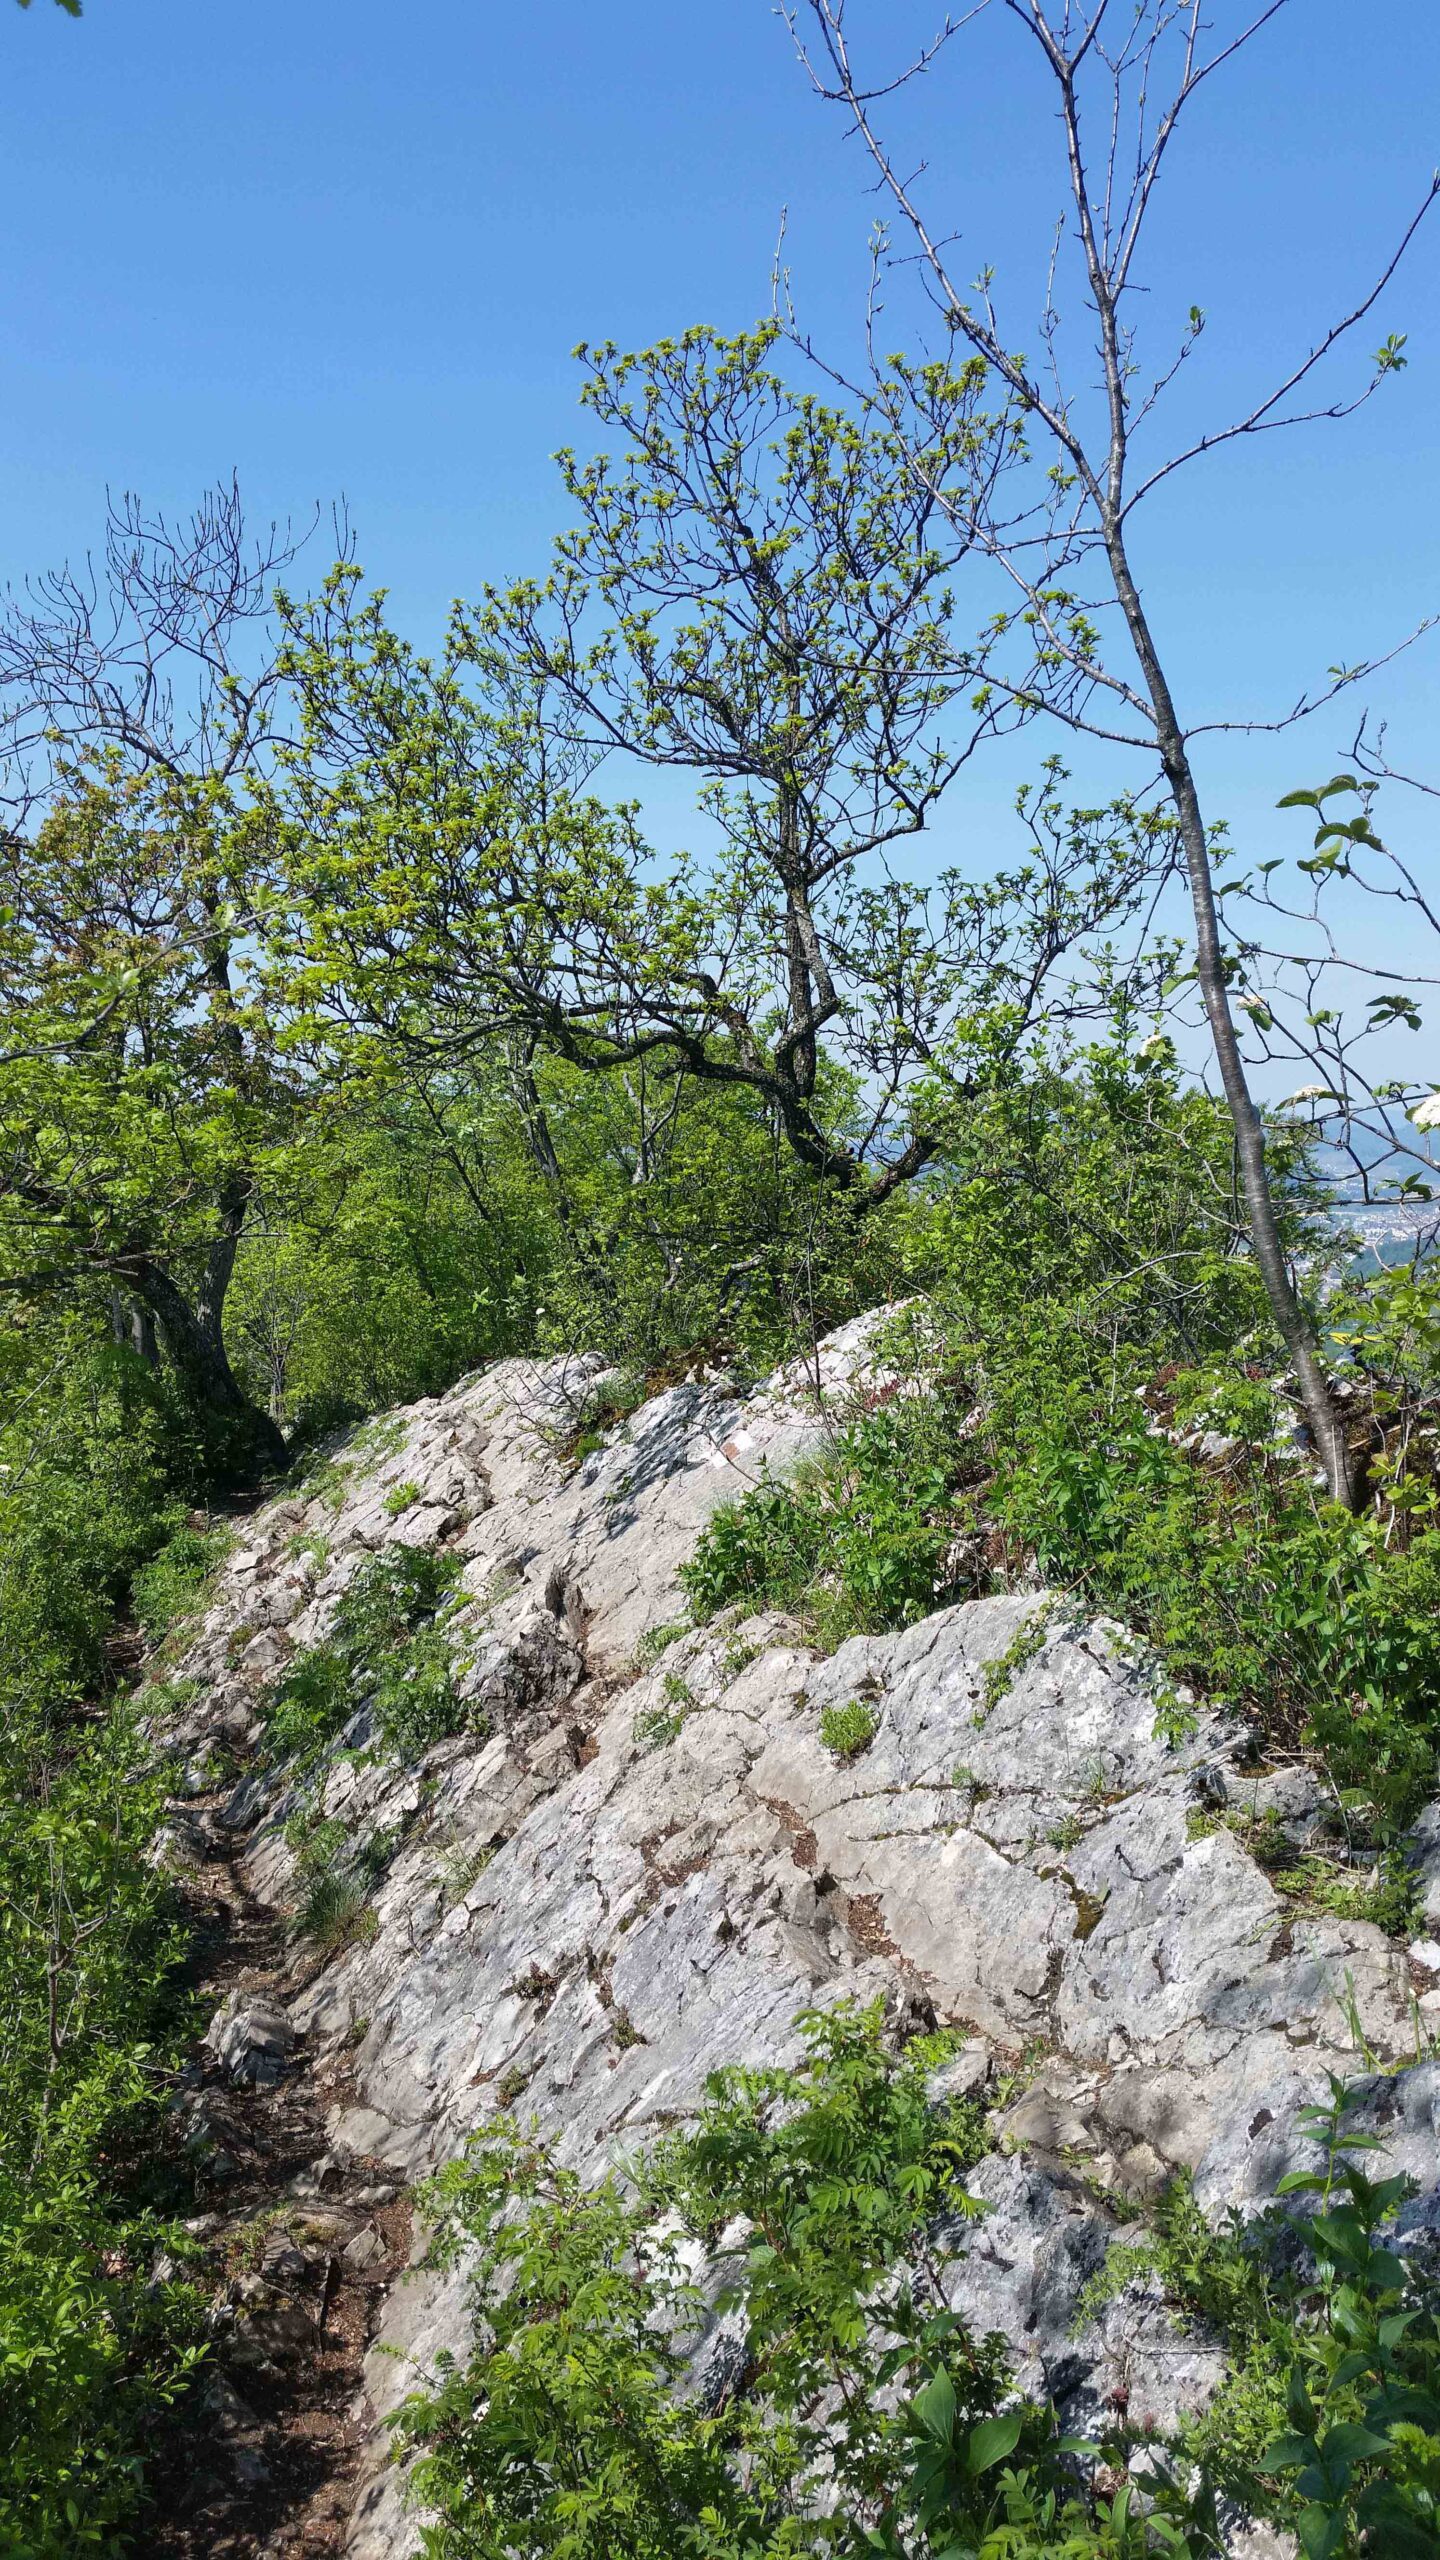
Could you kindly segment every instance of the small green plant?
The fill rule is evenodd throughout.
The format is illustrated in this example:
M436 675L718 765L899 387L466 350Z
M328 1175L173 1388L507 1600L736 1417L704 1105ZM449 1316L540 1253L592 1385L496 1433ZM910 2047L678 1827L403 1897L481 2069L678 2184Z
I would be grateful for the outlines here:
M300 1500L321 1501L333 1512L338 1513L343 1507L349 1495L351 1470L344 1462L326 1458L306 1477L299 1489Z
M624 1372L590 1395L561 1443L560 1456L573 1467L578 1467L604 1446L611 1432L646 1401L647 1387L643 1373Z
M1018 1677L1043 1650L1054 1618L1056 1602L1050 1601L1041 1604L1023 1620L1008 1644L1000 1654L984 1664L982 1671L982 1707L976 1719L977 1723L985 1721L1010 1690Z
M323 1533L316 1530L304 1530L293 1533L286 1543L286 1555L293 1560L310 1559L317 1567L323 1567L328 1561L331 1550L330 1543Z
M632 1738L644 1749L649 1750L662 1747L678 1735L684 1721L684 1714L658 1702L636 1712L632 1725Z
M468 1846L452 1841L441 1847L437 1862L437 1875L444 1904L447 1910L462 1901L494 1856L494 1844L487 1842Z
M207 1587L233 1543L232 1533L224 1527L199 1528L177 1515L165 1544L131 1576L131 1605L136 1621L151 1648L159 1645L166 1635L197 1612Z
M824 1747L842 1759L854 1758L868 1748L878 1728L876 1716L868 1704L857 1697L842 1706L830 1706L823 1710L820 1721L820 1739Z
M387 1515L393 1518L398 1517L414 1505L421 1495L422 1487L417 1480L408 1480L395 1484L385 1495L382 1506Z
M160 1729L194 1705L202 1693L202 1684L194 1678L152 1680L147 1683L143 1695L144 1712Z
M636 1668L641 1671L649 1670L671 1644L689 1632L688 1621L677 1620L660 1623L645 1631L636 1648L635 1660Z
M349 1441L351 1455L373 1460L394 1455L405 1443L409 1427L403 1414L375 1416L358 1429Z

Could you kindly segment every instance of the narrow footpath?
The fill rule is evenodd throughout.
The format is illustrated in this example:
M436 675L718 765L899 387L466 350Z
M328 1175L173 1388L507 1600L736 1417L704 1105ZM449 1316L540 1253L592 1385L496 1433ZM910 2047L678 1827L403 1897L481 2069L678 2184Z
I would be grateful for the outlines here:
M187 2227L203 2246L197 2278L210 2299L211 2359L182 2414L176 2449L159 2477L144 2547L153 2560L278 2560L278 2555L338 2554L354 2494L363 2407L361 2367L383 2293L409 2253L409 2200L391 2173L327 2145L326 2113L349 2096L343 2057L316 2068L286 2015L287 2004L314 1974L316 1960L298 1957L282 1920L256 1903L243 1882L240 1844L223 1826L218 1795L175 1806L171 1814L192 1936L191 1978L202 2012L214 2013L207 2039L180 2074L176 2098L194 2200Z

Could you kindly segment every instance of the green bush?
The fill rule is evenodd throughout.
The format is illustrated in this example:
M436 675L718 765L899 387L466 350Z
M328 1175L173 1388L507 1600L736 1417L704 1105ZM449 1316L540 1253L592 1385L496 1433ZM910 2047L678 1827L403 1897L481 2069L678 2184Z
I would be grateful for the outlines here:
M119 2228L82 2172L17 2189L0 2182L0 2550L20 2560L73 2560L76 2554L119 2554L135 2548L128 2530L143 2500L146 2458L155 2448L157 2421L180 2398L204 2352L201 2297L178 2282L150 2285L146 2262L168 2235L160 2225L137 2220Z
M838 1433L831 1447L787 1482L763 1482L713 1516L680 1576L695 1615L704 1621L728 1605L795 1611L830 1645L849 1634L912 1623L953 1594L946 1561L955 1534L957 1458L953 1411L941 1396L914 1397L863 1416Z
M1078 1392L1030 1421L1012 1408L990 1501L993 1512L1046 1576L1072 1586L1152 1640L1169 1674L1215 1701L1245 1709L1269 1743L1285 1748L1304 1742L1319 1750L1339 1788L1373 1803L1391 1822L1409 1815L1433 1783L1440 1728L1440 1531L1424 1527L1405 1544L1377 1511L1355 1518L1323 1498L1293 1458L1242 1445L1223 1463L1209 1462L1152 1428L1132 1397L1104 1407ZM1170 1396L1216 1405L1213 1375L1181 1376L1171 1381Z
M1156 2475L1152 2519L1137 2514L1132 2495L1089 2494L1046 2412L1012 2403L1003 2340L977 2341L936 2304L936 2226L956 2235L972 2209L960 2181L983 2146L982 2116L970 2103L931 2110L924 2090L946 2040L921 2039L899 2058L885 2049L877 2011L842 2010L802 2020L806 2056L794 2070L727 2070L712 2077L697 2130L591 2189L520 2128L494 2123L429 2192L437 2258L475 2266L477 2325L474 2354L400 2411L401 2442L421 2452L416 2488L432 2516L423 2545L446 2560L801 2560L801 2555L883 2553L895 2560L1022 2560L1020 2556L1210 2552L1200 2508L1173 2479ZM709 2308L693 2269L716 2254L744 2335L735 2377L717 2392L679 2386ZM884 2320L866 2317L879 2286Z
M973 2212L962 2179L985 2145L984 2116L972 2101L932 2110L924 2093L945 2038L887 2051L877 2012L846 2008L800 2021L806 2053L798 2067L715 2073L697 2127L591 2187L513 2121L492 2123L426 2196L437 2262L473 2268L476 2345L398 2413L400 2441L420 2454L415 2487L431 2518L421 2539L442 2560L811 2560L883 2553L890 2560L1219 2560L1221 2506L1295 2534L1306 2560L1435 2560L1440 2517L1440 2289L1392 2244L1406 2182L1367 2174L1374 2138L1353 2132L1344 2089L1308 2119L1319 2165L1282 2183L1311 2201L1214 2234L1182 2185L1163 2203L1154 2240L1119 2246L1081 2304L1082 2322L1135 2274L1155 2275L1179 2316L1227 2339L1232 2368L1215 2401L1165 2442L1148 2418L1115 2419L1101 2441L1057 2439L1052 2415L1014 2399L1006 2340L978 2340L937 2303ZM734 2362L717 2385L697 2387L689 2360L716 2309L738 2315Z
M201 1530L181 1516L176 1516L163 1544L131 1577L131 1610L149 1646L154 1649L176 1624L195 1613L202 1600L208 1580L219 1565L233 1540L223 1525Z
M418 1753L457 1729L467 1714L454 1689L450 1653L439 1618L460 1580L461 1560L432 1550L389 1544L366 1562L340 1597L327 1640L296 1655L268 1696L265 1742L270 1756L311 1767L363 1704L372 1704L381 1745L404 1754Z
M0 2015L0 2549L45 2560L130 2547L123 2528L140 2506L159 2416L184 2388L199 2353L198 2307L181 2281L145 2282L151 2257L168 2242L162 2146L156 2140L167 2070L185 2033L185 2011L171 1990L184 1946L169 1888L145 1855L164 1808L164 1787L121 1702L96 1720L6 1720L0 1762Z
M1305 2560L1432 2560L1440 2542L1440 2292L1422 2254L1409 2260L1395 2248L1395 2219L1411 2187L1402 2177L1372 2178L1364 2163L1384 2147L1375 2136L1353 2129L1353 2095L1332 2078L1330 2101L1301 2120L1320 2154L1316 2166L1282 2179L1279 2194L1308 2196L1309 2209L1277 2205L1249 2225L1236 2218L1219 2234L1208 2228L1183 2181L1162 2201L1153 2238L1116 2247L1083 2306L1087 2313L1136 2274L1153 2273L1177 2315L1223 2337L1231 2364L1216 2398L1182 2427L1182 2452L1203 2467L1226 2500L1295 2534Z

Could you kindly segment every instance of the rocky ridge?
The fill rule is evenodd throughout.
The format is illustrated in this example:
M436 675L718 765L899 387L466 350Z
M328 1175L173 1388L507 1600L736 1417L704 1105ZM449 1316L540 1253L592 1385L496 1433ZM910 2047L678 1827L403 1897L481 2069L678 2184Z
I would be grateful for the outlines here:
M1311 1772L1246 1766L1244 1737L1208 1714L1177 1744L1158 1737L1156 1688L1126 1635L1036 1591L947 1607L904 1633L853 1640L824 1660L773 1616L685 1631L676 1575L712 1509L762 1473L788 1471L852 1410L891 1391L865 1319L747 1396L726 1379L692 1379L653 1398L577 1465L566 1457L603 1381L598 1361L507 1362L356 1436L312 1492L286 1495L250 1517L178 1659L167 1740L189 1757L168 1846L178 1863L223 1855L259 1906L283 1914L297 1899L293 1778L258 1761L260 1693L297 1651L322 1639L346 1584L387 1541L446 1548L463 1561L462 1606L446 1630L476 1727L405 1764L375 1752L363 1704L325 1767L321 1811L388 1847L370 1929L320 1964L298 1946L261 2001L234 1992L212 2035L230 2070L282 2091L299 2074L328 2094L324 2149L296 2191L407 2184L448 2157L497 2106L533 2114L573 2164L599 2163L688 2113L718 2063L792 2059L798 2011L851 1994L968 2030L958 2078L1019 2089L993 2119L995 2148L967 2183L990 2208L953 2272L955 2307L1012 2339L1020 2382L1057 2399L1075 2423L1118 2393L1162 2423L1215 2387L1218 2349L1176 2329L1142 2281L1077 2331L1082 2288L1170 2174L1184 2168L1208 2214L1255 2207L1301 2157L1296 2118L1335 2074L1369 2077L1372 2119L1423 2192L1409 2211L1416 2236L1440 2222L1440 2066L1427 2055L1440 2015L1440 1945L1402 1949L1368 1921L1294 1914L1216 1809L1270 1810L1301 1841L1323 1807ZM417 2547L382 2421L439 2350L468 2340L463 2278L414 2270L376 2299L344 2548L358 2560L399 2560ZM867 1749L843 1760L819 1740L823 1710L861 1699L875 1727ZM1429 1918L1440 1937L1440 1807L1416 1834ZM336 2547L300 2514L278 2527L266 2550ZM263 2287L237 2324L275 2310Z

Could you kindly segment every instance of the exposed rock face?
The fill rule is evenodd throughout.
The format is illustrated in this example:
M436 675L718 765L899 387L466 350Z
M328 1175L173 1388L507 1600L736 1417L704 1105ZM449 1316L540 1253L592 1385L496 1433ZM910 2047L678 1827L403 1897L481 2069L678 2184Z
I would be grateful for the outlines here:
M336 1755L325 1782L324 1811L400 1844L374 1897L375 1933L338 1954L290 2005L288 2027L321 2049L351 2042L354 2098L330 2124L336 2155L372 2155L408 2180L446 2158L498 2104L533 2113L574 2164L598 2163L690 2111L718 2063L791 2058L797 2011L851 1993L974 2030L957 2070L978 2086L992 2053L1036 2063L972 2184L991 2208L955 2269L956 2306L1012 2340L1022 2383L1059 2398L1082 2423L1118 2385L1163 2424L1214 2387L1217 2351L1176 2331L1142 2285L1075 2336L1076 2303L1114 2234L1177 2167L1190 2171L1207 2212L1255 2205L1301 2156L1295 2117L1341 2075L1415 2051L1414 1976L1406 1953L1366 1922L1292 1917L1233 1834L1193 1816L1263 1784L1237 1769L1235 1738L1212 1718L1177 1748L1156 1737L1156 1698L1125 1637L1024 1595L973 1602L819 1660L776 1618L677 1634L637 1676L640 1640L679 1616L677 1572L714 1504L797 1462L863 1389L869 1325L857 1324L749 1400L720 1383L678 1386L647 1405L572 1473L555 1452L595 1383L596 1363L506 1364L403 1416L403 1436L309 1503L286 1499L255 1516L177 1673L204 1684L181 1735L197 1764L222 1735L242 1754L255 1737L255 1692L296 1647L316 1642L363 1556L389 1539L447 1544L464 1557L467 1606L450 1631L464 1692L491 1729L440 1744L414 1765ZM378 2420L438 2349L467 2340L463 2283L418 2273L391 2292L367 2375ZM283 1827L294 1800L282 1773L241 1774L227 1804L256 1896L282 1906L294 1891ZM1374 2109L1399 2165L1431 2187L1440 2169L1440 2067L1427 2063L1375 2077ZM350 2529L353 2554L395 2560L416 2543L377 2431L375 2470ZM238 2070L264 2072L288 2021L231 2017L213 2031ZM875 1738L844 1762L820 1743L823 1709L866 1699ZM1313 1789L1298 1771L1277 1788L1275 1812L1289 1824L1313 1819Z

